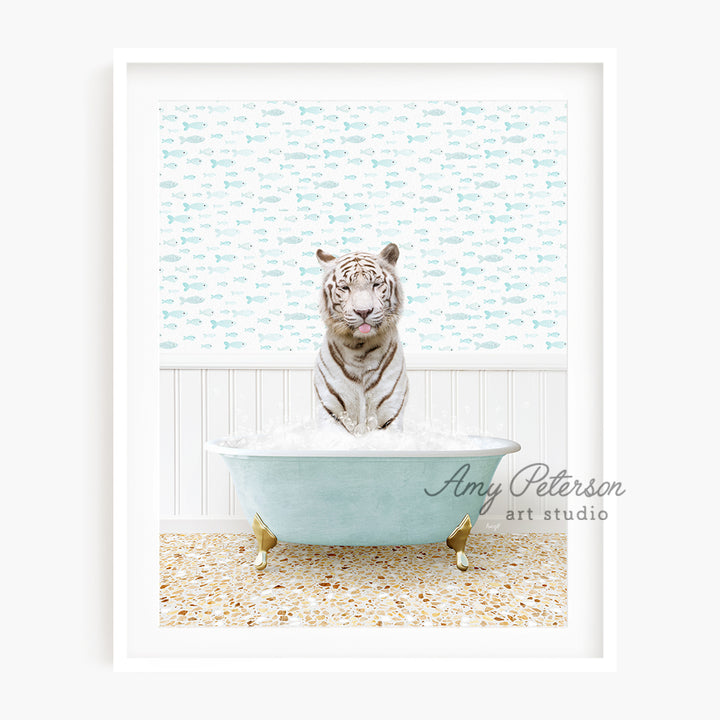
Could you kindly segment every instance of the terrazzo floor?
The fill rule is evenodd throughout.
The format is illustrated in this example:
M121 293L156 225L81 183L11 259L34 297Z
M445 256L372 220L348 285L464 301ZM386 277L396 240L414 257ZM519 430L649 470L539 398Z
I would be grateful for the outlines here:
M561 533L503 534L471 534L465 550L471 567L464 573L455 568L453 552L442 543L410 546L364 547L297 545L279 542L268 554L268 568L260 573L253 568L257 543L252 534L160 534L160 627L243 626L446 626L450 627L537 626L560 627L567 624L566 535Z

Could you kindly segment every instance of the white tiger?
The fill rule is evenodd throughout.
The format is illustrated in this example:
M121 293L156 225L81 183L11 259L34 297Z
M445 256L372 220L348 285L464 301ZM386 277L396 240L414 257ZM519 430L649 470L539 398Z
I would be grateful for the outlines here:
M317 417L320 423L339 421L348 431L357 433L391 426L401 430L408 393L408 383L403 352L397 327L404 300L401 285L395 268L399 253L398 246L391 242L377 255L364 252L353 252L336 258L318 248L316 255L324 270L320 301L320 313L327 329L314 367L314 387L319 401Z

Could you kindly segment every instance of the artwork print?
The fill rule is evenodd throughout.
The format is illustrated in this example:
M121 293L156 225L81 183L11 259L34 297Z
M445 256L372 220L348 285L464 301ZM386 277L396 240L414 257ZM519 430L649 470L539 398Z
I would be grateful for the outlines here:
M335 255L353 251L377 252L390 241L400 247L398 266L407 301L400 330L406 352L561 353L566 349L567 147L566 102L462 100L343 102L276 100L272 101L166 102L159 109L159 231L160 351L165 354L315 352L325 332L317 312L320 269L315 256L317 247Z

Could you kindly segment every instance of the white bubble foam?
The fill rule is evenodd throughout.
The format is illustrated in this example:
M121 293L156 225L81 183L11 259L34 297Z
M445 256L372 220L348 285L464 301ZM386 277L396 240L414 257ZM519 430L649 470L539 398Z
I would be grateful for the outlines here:
M424 425L407 425L403 431L395 429L376 430L359 434L352 434L339 425L319 427L310 420L300 423L277 426L263 433L247 432L239 432L235 436L224 438L217 443L223 447L253 450L275 450L280 451L303 450L381 450L423 451L472 450L486 444L476 436L445 433Z

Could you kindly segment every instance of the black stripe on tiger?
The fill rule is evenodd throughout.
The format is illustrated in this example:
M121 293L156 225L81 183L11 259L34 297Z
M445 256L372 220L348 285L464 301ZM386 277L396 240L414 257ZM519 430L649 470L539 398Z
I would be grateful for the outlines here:
M328 346L331 355L336 364L338 365L343 373L347 378L353 382L359 382L361 378L355 376L348 372L346 369L341 355L334 346L332 342L328 341Z
M334 296L334 292L336 288L335 284L330 280L324 289L323 295L325 303L325 308L328 314L331 314L331 310L336 312L340 309L338 301Z
M363 360L367 358L371 353L379 349L380 349L381 345L377 345L361 353L358 354L358 358L359 360ZM359 347L363 347L364 343L363 343L358 346Z
M391 288L390 301L390 307L394 313L401 304L399 293L399 286L394 279L391 279L390 284Z
M318 365L318 371L324 381L327 388L330 392L339 402L344 412L346 409L345 403L342 398L338 392L332 387L322 371Z
M394 393L399 381L404 375L405 368L404 361L401 370L392 388L389 393L380 400L377 405L378 410L384 402L390 398Z
M397 350L397 342L394 342L391 348L386 353L384 357L384 363L382 360L375 379L370 385L365 388L366 393L367 392L374 388L380 381L385 370L391 362Z
M333 412L325 406L320 396L316 385L315 387L315 391L319 401L321 405L330 416L342 426L345 430L349 432L345 426Z
M406 387L401 404L394 416L384 423L379 429L385 429L397 418L403 407L407 396L407 387Z

